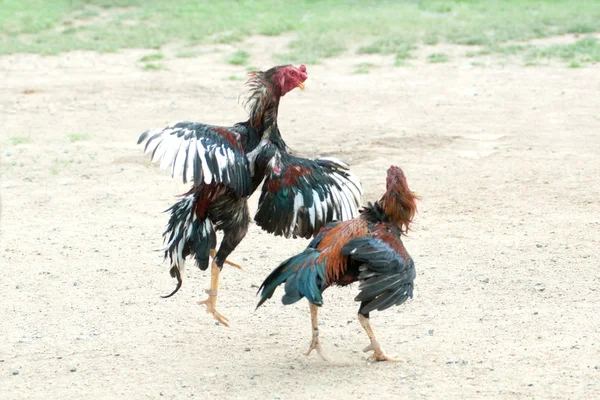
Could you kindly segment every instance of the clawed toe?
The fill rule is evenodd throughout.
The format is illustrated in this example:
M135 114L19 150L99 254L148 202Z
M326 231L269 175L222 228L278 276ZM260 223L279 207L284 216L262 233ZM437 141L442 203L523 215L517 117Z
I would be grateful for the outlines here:
M325 361L330 361L330 360L323 352L320 344L318 339L313 339L310 346L309 350L305 353L304 354L305 356L309 356L314 349L320 357Z
M381 347L376 340L373 340L370 345L369 345L363 349L363 352L373 351L374 353L367 359L369 362L386 361L403 363L404 361L400 359L390 357L386 355L384 351Z
M198 301L199 306L200 305L206 305L206 312L212 314L215 319L221 324L227 327L229 327L229 319L217 311L216 307L214 305L214 300L213 300L210 295L206 300Z
M224 263L225 264L232 266L241 270L243 269L241 265L234 262L228 261L230 260L225 260ZM214 259L217 253L216 249L211 249L209 253L212 258Z
M211 312L211 313L216 320L223 325L227 327L229 327L229 319L223 315L218 312L218 311L215 310Z
M374 354L370 356L367 360L370 362L376 362L385 361L403 363L404 361L400 359L394 358L388 356L384 353L379 352L375 352Z
M239 270L243 270L242 266L236 263L232 262L228 260L227 259L224 263L228 265L232 266L239 269Z

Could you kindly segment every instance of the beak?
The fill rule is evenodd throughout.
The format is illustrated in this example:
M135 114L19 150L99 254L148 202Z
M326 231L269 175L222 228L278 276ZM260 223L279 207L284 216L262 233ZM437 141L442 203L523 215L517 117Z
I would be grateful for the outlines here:
M302 90L306 89L305 88L305 84L303 82L299 82L297 86L298 87Z

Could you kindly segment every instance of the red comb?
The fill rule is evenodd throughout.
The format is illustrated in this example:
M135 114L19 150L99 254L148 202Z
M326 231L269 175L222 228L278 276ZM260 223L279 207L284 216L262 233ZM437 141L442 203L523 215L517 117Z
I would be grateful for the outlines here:
M306 73L306 69L305 65L300 65L299 70L302 72Z

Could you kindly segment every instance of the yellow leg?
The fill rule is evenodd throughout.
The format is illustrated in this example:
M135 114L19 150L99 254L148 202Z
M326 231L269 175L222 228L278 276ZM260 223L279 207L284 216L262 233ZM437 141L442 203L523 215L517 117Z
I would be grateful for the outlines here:
M242 266L236 263L232 262L228 260L225 260L224 263L225 264L235 267L241 270L242 268ZM216 249L211 249L210 252L210 256L214 259L216 255L217 251Z
M312 339L309 350L304 355L309 356L314 349L322 359L326 361L330 361L323 353L320 344L319 340L318 319L318 307L310 302L309 305L311 313L312 335Z
M206 309L207 313L211 313L215 319L217 319L219 322L229 328L229 319L218 312L216 308L217 299L219 283L220 269L213 260L211 267L211 284L210 289L206 291L208 295L208 299L201 301L197 303L201 305L206 305Z
M362 326L365 330L371 342L370 345L363 349L363 352L374 351L374 353L369 357L368 361L381 361L404 362L399 359L392 358L386 355L383 349L379 344L376 339L373 331L370 324L369 319L361 314L359 314L358 318Z

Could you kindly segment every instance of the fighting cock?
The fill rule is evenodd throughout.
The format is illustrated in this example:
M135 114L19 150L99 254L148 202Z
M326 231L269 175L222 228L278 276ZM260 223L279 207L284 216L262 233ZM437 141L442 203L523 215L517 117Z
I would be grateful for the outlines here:
M138 144L146 141L145 152L164 169L170 168L172 177L183 176L183 182L193 181L193 187L168 209L170 216L167 228L163 235L166 244L164 257L170 260L170 274L179 281L174 291L166 297L174 295L182 285L182 274L186 256L193 255L200 270L206 270L212 256L210 289L206 291L208 298L200 303L221 323L228 327L229 320L217 311L216 304L220 271L225 263L242 268L226 259L247 234L250 218L247 199L264 181L255 219L258 226L276 235L311 238L329 221L350 219L358 215L362 186L348 171L347 164L332 158L303 159L290 155L276 123L280 98L297 87L303 89L307 74L305 66L297 67L286 65L249 73L247 106L250 118L229 128L190 122L178 122L161 129L146 131L139 137ZM216 252L216 233L223 230L221 245Z
M358 218L341 222L332 222L325 226L303 252L284 261L265 279L259 290L261 298L257 308L272 296L277 286L285 282L285 293L282 299L284 305L293 304L305 296L309 302L312 324L312 341L306 356L314 349L325 360L319 341L317 306L323 305L322 292L331 285L346 285L360 281L359 292L355 300L360 302L358 317L370 340L370 344L364 351L375 351L369 360L386 361L400 361L387 356L377 341L369 322L369 313L374 310L384 310L394 305L400 305L413 295L413 283L415 276L415 267L401 240L401 235L406 233L417 210L416 203L418 197L409 189L405 175L399 167L392 166L387 170L386 192L379 201L362 208Z

